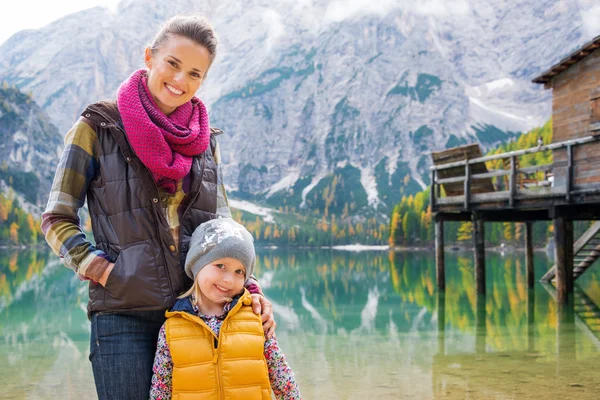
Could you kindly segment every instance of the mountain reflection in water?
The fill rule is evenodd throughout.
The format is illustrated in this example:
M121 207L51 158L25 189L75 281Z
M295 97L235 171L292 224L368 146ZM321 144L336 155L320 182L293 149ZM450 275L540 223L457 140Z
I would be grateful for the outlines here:
M594 267L577 281L573 310L557 308L553 288L536 283L534 290L527 290L524 258L521 253L507 258L490 252L486 261L487 297L476 296L471 253L446 255L446 294L436 291L433 254L424 252L395 253L384 251L347 252L324 250L259 250L257 274L266 294L274 305L279 341L300 383L304 398L361 399L471 399L598 398L600 379L595 370L600 358L600 267ZM4 249L0 257L0 356L0 382L3 398L93 398L95 392L88 355L89 327L86 315L87 286L50 254L30 251L8 254ZM542 253L536 255L536 277L541 277L550 263Z

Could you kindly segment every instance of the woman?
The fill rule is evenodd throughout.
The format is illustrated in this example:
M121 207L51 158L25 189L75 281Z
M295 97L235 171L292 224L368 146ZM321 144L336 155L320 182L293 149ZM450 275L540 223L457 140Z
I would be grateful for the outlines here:
M206 108L194 95L204 81L216 54L217 40L209 23L201 17L178 17L167 21L145 52L145 69L134 72L119 88L116 101L97 103L89 106L65 137L65 145L42 221L42 229L50 246L81 279L90 280L88 314L91 320L90 358L99 399L148 399L152 367L158 332L165 319L165 312L192 283L182 270L190 238L196 227L210 219L230 215L223 183L216 137L221 131L210 128ZM271 334L275 326L270 305L260 293L255 279L246 286L252 294L254 311L261 314L266 335ZM81 229L78 211L87 200L96 245L87 240Z

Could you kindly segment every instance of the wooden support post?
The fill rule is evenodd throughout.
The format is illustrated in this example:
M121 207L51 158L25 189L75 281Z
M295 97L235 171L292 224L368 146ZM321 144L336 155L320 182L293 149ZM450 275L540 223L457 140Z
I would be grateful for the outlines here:
M485 271L485 254L484 221L481 217L474 213L473 216L473 233L475 248L474 261L475 259L475 276L477 291L478 294L486 294Z
M438 354L445 355L445 311L446 307L445 292L441 290L437 290L437 332Z
M573 222L564 218L559 216L554 219L554 229L556 268L556 299L558 304L567 304L569 301L569 296L573 291Z
M510 157L510 165L511 171L509 177L509 206L512 207L514 206L514 199L516 191L516 162L515 157L514 155Z
M470 166L467 159L466 161L465 159L465 170L464 191L464 209L467 210L469 209L470 199ZM465 158L467 158L466 156L465 154Z
M535 322L535 293L534 289L528 289L527 308L527 346L529 352L535 351L535 333L536 329Z
M445 265L444 242L444 225L443 220L436 219L435 224L435 241L436 263L436 272L437 286L440 291L445 291Z
M487 326L486 319L487 315L486 310L486 296L478 294L476 304L476 329L475 346L475 350L477 354L482 354L486 352L486 346Z
M432 169L431 174L431 179L430 198L430 202L431 210L434 211L436 210L436 201L437 199L436 194L437 190L436 177L436 171Z
M566 233L565 238L565 258L568 262L568 272L566 275L567 291L570 296L572 296L574 291L574 235L573 220L565 220L565 228Z
M559 304L557 308L557 341L556 339L557 346L556 350L557 356L557 373L573 373L572 368L573 362L576 358L576 338L575 315L573 303L567 304Z
M532 238L533 222L526 222L526 258L527 280L527 285L530 289L534 287L534 265L533 242Z
M573 174L573 149L570 143L567 147L567 156L566 191L566 201L570 203L571 197L572 186Z

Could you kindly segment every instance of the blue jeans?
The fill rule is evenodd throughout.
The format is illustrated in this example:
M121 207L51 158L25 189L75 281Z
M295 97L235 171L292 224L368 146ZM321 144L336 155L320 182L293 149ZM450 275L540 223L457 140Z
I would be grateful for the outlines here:
M159 331L165 320L164 310L160 311L136 311L108 313L103 312L93 313L91 321L90 358L97 392L99 400L147 400L149 396L152 374L152 369Z

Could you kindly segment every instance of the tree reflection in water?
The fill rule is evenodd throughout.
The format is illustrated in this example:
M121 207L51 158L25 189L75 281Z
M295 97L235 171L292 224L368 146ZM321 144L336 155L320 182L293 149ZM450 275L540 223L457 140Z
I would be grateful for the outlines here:
M598 361L600 314L596 305L600 300L600 272L596 266L578 280L573 311L558 309L550 291L536 283L535 289L527 290L524 262L521 254L505 257L490 252L486 261L487 297L476 296L472 254L446 254L446 293L436 291L434 255L427 252L400 253L376 251L355 253L338 251L262 249L259 253L257 273L267 295L273 302L277 320L279 340L300 382L305 398L485 398L592 397L600 387L600 379L593 372ZM89 398L94 391L90 365L87 359L89 328L85 312L87 298L86 285L46 253L20 252L0 256L0 375L3 393L16 398ZM536 276L541 276L549 266L543 254L536 254Z

